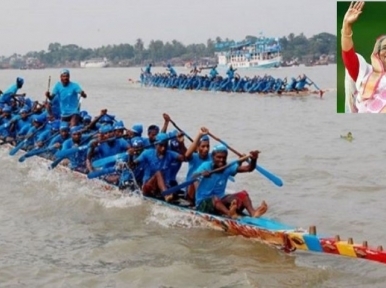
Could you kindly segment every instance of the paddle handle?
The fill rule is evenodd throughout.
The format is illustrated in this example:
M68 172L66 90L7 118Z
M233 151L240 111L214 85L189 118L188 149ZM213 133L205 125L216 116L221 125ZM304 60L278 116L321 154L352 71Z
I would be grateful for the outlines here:
M257 165L255 169L257 171L260 173L275 184L276 185L280 187L284 186L283 185L283 181L278 177L272 173L265 169L259 165ZM242 154L233 148L231 147L224 141L212 134L213 133L208 132L208 135L212 137L212 138L226 146L228 149L240 157Z
M205 173L203 172L198 174L197 174L191 179L185 182L178 185L172 187L166 190L161 193L162 196L166 196L174 193L190 185L199 180L199 177L203 175ZM245 157L241 157L241 158L231 162L226 165L215 169L210 171L208 171L210 175L214 173L222 171L227 168L231 166L240 161L244 161L248 159L250 157L248 156L243 156Z
M212 134L213 133L208 132L208 135L212 137L212 138L226 146L227 148L239 157L243 156L242 155L241 153L230 146L224 141Z
M47 90L49 93L50 89L51 81L51 76L49 76L48 81L48 85Z
M171 118L170 121L175 128L181 132L192 142L193 142L193 139L178 126L177 125Z

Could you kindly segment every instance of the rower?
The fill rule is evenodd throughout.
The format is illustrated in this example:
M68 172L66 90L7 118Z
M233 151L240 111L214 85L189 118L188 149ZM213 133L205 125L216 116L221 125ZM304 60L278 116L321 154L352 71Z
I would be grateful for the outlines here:
M185 161L185 156L169 150L167 149L168 145L168 135L165 133L160 133L156 136L155 149L148 149L144 151L135 159L129 159L129 166L133 167L135 163L140 163L145 165L145 169L144 174L142 190L144 196L160 198L162 192L167 190L170 186L170 169L172 161L176 160L181 162ZM173 199L173 195L169 195L165 197L165 201L170 201ZM134 155L134 150L132 147L129 151L130 155Z
M86 164L89 172L93 171L94 169L91 164L93 160L99 159L118 154L128 151L129 147L128 142L121 138L116 138L114 135L114 130L112 126L108 125L103 125L100 129L100 136L99 140L91 143L89 151L87 155L87 159ZM119 175L115 173L108 175L103 179L110 183L117 184L119 179ZM116 164L114 162L103 167L103 168L107 168L112 167Z
M177 74L175 70L171 65L170 63L168 64L167 65L167 69L166 69L169 73L170 77L177 77Z
M69 163L70 169L83 173L87 173L88 171L86 164L87 154L87 148L82 150L78 150L77 152L67 156ZM88 136L82 135L83 127L81 126L74 126L70 128L71 137L63 142L61 150L65 150L80 146L82 143L88 139Z
M228 152L227 147L221 144L215 146L212 152L212 157L211 161L204 162L195 172L196 175L202 173L203 177L197 185L196 192L196 209L201 212L215 214L219 213L230 217L235 218L242 213L245 208L252 217L259 217L265 213L268 208L264 200L258 208L253 208L250 197L246 191L225 195L226 184L229 177L234 176L238 173L252 172L255 169L259 151L251 151L248 165L241 165L241 163L236 163L220 172L210 174L206 173L212 170L226 166Z
M160 130L158 126L153 124L148 127L147 132L148 137L147 138L143 138L144 142L144 146L147 147L149 148L147 149L153 149L154 147L155 146L150 146L155 143L156 139L157 134L158 136L159 130Z
M11 85L7 90L6 89L2 95L1 93L0 99L0 103L10 105L10 101L12 98L15 99L15 97L19 96L23 96L27 95L25 93L21 94L17 94L17 91L22 88L24 83L24 79L20 77L17 77L16 79L16 83Z
M203 163L211 160L209 155L210 145L210 140L207 134L209 129L202 127L194 140L187 150L185 156L189 165L188 170L186 177L186 181L191 179L192 175L198 168ZM191 184L186 190L185 197L190 203L194 205L195 201L195 185Z
M305 87L307 85L311 86L314 83L310 82L311 83L307 82L308 77L307 79L307 77L304 73L303 75L299 75L299 79L300 78L295 87L295 88L297 91L301 91L306 90Z

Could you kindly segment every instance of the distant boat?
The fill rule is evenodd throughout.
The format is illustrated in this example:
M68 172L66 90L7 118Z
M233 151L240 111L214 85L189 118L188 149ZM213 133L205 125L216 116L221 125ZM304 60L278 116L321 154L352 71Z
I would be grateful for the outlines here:
M218 60L218 66L227 66L232 65L233 68L268 68L279 67L282 61L281 48L277 38L269 38L261 36L254 42L246 40L239 42L230 41L226 42L222 42L215 44L216 53Z
M100 59L102 58L93 58L95 59L91 59L83 61L80 62L80 67L83 68L102 68L107 67L109 63L108 62L106 58Z

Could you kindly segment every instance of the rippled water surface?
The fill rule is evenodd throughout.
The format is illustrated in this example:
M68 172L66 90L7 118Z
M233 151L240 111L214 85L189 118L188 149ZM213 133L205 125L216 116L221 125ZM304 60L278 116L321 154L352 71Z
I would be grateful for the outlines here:
M148 203L135 196L121 196L101 190L97 184L57 170L47 172L47 163L33 157L21 164L4 147L0 151L1 167L0 174L0 287L384 287L386 282L386 266L357 259L298 252L289 256L263 244L239 237L229 237L218 231L211 230L198 220L167 208ZM282 178L286 184L281 188L277 188L256 172L236 176L236 182L229 185L229 191L248 190L256 204L265 199L270 206L267 216L295 226L306 228L315 224L319 233L330 235L339 234L343 240L352 236L357 243L367 240L371 246L386 245L384 222L386 215L384 195L385 191L385 120L382 115L336 115L336 65L315 68L307 67L285 68L264 71L277 77L292 76L305 73L321 87L329 90L321 100L315 95L307 97L282 97L144 88L137 84L130 84L127 79L138 79L139 69L72 69L72 79L80 83L89 96L82 104L93 115L103 108L124 121L127 126L140 122L147 126L154 123L162 125L162 113L167 112L177 124L193 136L203 124L242 153L257 149L261 151L259 163ZM0 89L4 90L19 75L26 79L24 90L36 99L43 100L49 74L56 79L60 70L19 71L3 70L0 74ZM349 130L355 138L351 143L339 138ZM239 74L253 75L259 72L250 70Z

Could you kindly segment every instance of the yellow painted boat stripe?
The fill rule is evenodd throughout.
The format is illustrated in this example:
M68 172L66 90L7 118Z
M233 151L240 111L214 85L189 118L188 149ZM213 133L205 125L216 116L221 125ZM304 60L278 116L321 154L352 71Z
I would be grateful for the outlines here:
M302 233L291 232L287 234L289 235L289 236L292 241L293 244L295 244L296 248L302 250L309 250L306 244Z
M338 249L340 255L348 256L351 257L357 257L356 253L355 252L352 244L348 244L347 242L341 241L340 242L336 242L336 245Z

